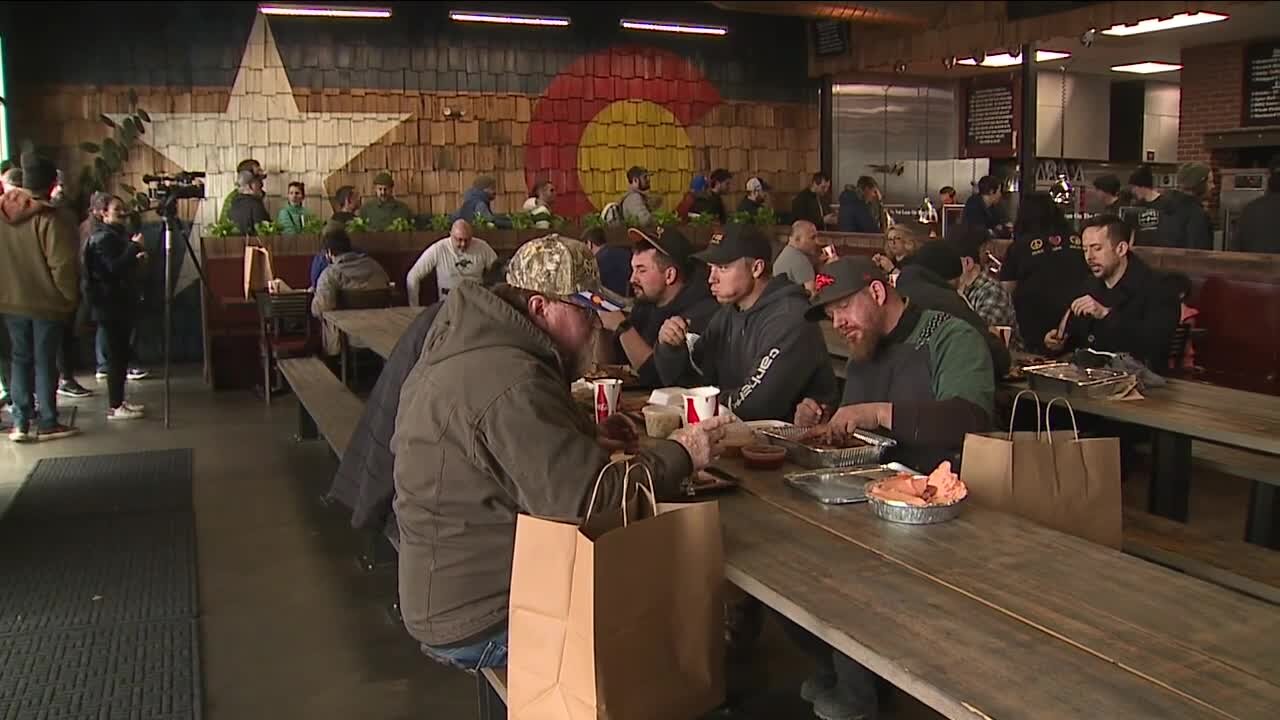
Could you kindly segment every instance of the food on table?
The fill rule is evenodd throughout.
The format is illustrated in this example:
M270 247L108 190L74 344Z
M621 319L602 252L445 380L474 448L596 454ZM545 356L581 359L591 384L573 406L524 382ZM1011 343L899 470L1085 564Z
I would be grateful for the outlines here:
M760 444L750 444L742 447L741 452L747 466L755 469L768 470L776 469L782 466L786 458L786 449L779 446Z
M626 384L633 384L638 382L638 378L629 366L621 365L600 365L586 371L583 375L583 379L589 382L593 380L610 379L617 379L621 380Z
M743 422L734 422L724 427L724 438L721 444L723 456L732 457L740 454L742 448L756 442L755 432Z
M862 447L867 443L851 435L845 433L837 427L826 424L821 424L813 427L795 439L797 441L814 449L825 450L838 450Z
M915 475L903 473L890 478L869 484L867 494L883 501L916 506L936 506L951 505L967 497L967 487L952 470L950 461L944 461L929 476Z

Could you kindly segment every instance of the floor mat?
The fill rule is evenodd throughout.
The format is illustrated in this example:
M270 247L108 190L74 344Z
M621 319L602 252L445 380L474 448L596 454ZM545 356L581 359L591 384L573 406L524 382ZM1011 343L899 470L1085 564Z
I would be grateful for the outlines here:
M197 612L196 540L192 508L193 450L180 450L40 460L0 522L0 720L192 720L201 716Z
M40 460L22 487L5 517L9 519L37 518L43 520L55 516L171 511L192 512L193 452L190 448L109 455L48 458Z
M183 720L201 717L198 639L196 622L189 620L128 624L24 634L0 637L0 720L108 720L112 719Z
M0 522L0 635L57 628L70 628L88 625L196 617L197 609L194 524L190 513L149 513L113 516L94 515L44 524Z

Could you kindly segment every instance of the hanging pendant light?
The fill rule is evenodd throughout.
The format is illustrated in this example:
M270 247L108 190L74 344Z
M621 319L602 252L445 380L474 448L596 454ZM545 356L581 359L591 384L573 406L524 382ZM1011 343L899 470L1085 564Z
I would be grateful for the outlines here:
M929 196L925 195L923 198L918 210L918 219L921 224L936 224L939 219L937 211Z
M1068 206L1070 205L1074 189L1072 185L1065 174L1059 174L1058 178L1050 188L1049 193L1054 203L1063 206Z

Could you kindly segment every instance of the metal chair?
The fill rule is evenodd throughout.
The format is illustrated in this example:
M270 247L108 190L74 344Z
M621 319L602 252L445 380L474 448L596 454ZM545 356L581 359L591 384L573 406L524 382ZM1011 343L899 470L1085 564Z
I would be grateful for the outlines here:
M309 355L312 349L312 325L310 317L310 310L312 295L310 291L302 290L277 293L255 292L255 299L259 316L260 344L260 355L263 371L263 393L266 404L270 405L272 384L272 372L277 358Z

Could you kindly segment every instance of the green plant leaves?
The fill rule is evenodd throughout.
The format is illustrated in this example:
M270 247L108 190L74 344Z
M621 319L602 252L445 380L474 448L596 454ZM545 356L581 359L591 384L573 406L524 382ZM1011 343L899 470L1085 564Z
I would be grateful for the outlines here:
M85 141L80 143L80 149L86 153L95 154L99 153L101 149L99 145L92 142Z
M104 113L99 116L100 121L106 125L111 128L118 128L117 124L106 114Z
M135 115L139 118L147 123L152 122L148 112L141 108L135 108Z

